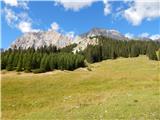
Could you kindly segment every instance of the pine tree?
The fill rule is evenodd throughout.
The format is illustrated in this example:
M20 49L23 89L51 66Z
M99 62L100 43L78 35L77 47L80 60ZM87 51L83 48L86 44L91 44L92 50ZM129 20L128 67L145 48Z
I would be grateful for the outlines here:
M13 59L14 55L15 54L11 53L8 58L6 69L9 71L13 70L13 61L14 57Z
M138 57L139 56L139 52L137 47L134 45L133 46L132 44L131 49L130 57Z
M5 69L7 65L7 58L8 60L7 56L8 58L7 54L3 53L1 55L1 69Z
M156 47L152 44L154 43L150 43L148 46L147 50L147 54L150 60L158 60L156 53Z
M22 62L23 59L21 54L18 61L17 69L16 70L18 71L22 71L23 60Z
M44 72L49 71L49 56L46 54L45 54L42 59L40 65L40 69Z
M156 51L153 50L155 49L150 49L148 53L148 56L150 60L159 60L157 58Z
M25 72L31 72L31 71L32 65L31 67L32 63L32 58L31 54L27 53L25 60L25 62L24 66Z

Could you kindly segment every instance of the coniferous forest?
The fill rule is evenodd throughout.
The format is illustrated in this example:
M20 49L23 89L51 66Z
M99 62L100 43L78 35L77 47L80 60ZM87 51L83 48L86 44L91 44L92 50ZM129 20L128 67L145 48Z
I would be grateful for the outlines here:
M108 59L116 59L118 57L126 57L124 58L133 57L138 57L140 55L146 55L148 56L150 60L158 60L158 55L156 55L156 50L157 52L160 48L160 43L157 41L146 41L132 40L126 41L118 40L114 40L109 38L101 37L103 36L99 37L98 36L99 42L99 44L94 46L92 45L88 45L88 47L81 53L84 55L88 62L92 63L97 62Z
M56 69L65 70L73 70L80 67L84 67L85 65L85 60L90 63L99 62L103 60L111 59L115 59L119 57L126 57L124 58L133 57L137 57L140 55L147 55L150 60L159 60L160 56L160 51L159 53L159 57L156 53L160 48L160 44L159 42L151 41L139 41L133 40L127 41L117 40L113 40L109 38L102 37L97 37L98 40L99 38L99 43L96 45L88 45L86 49L82 51L76 53L76 54L72 53L73 48L77 45L73 44L69 46L59 49L57 47L53 46L46 47L46 46L37 49L31 48L24 50L20 48L16 49L11 49L11 48L2 52L1 53L1 69L5 69L9 71L15 70L17 71L21 71L39 73L48 71L52 71Z

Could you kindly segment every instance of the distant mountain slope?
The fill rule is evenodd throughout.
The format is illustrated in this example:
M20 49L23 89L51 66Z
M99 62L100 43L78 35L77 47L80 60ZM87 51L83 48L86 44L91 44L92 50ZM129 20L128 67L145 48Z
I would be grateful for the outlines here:
M58 47L59 48L61 48L71 44L73 40L72 39L71 37L68 37L57 32L52 30L53 31L45 31L37 32L27 33L18 38L12 43L11 48L17 48L22 47L20 48L26 49L30 47L32 47L36 48L41 47L45 45L47 46L52 45L54 45Z
M86 37L101 36L107 37L110 38L117 40L128 40L128 38L127 38L118 31L116 30L111 29L113 30L111 30L99 28L94 28L92 29L88 32L81 35L79 35L83 38Z
M30 47L34 47L36 49L39 47L53 45L57 46L58 48L62 48L71 44L76 43L77 45L77 47L73 49L73 52L80 51L80 50L84 50L87 46L89 44L90 44L94 45L98 43L98 40L95 38L90 39L92 38L90 37L97 36L102 36L114 39L115 40L130 40L130 39L126 37L118 31L112 29L112 30L100 28L94 28L89 31L78 36L72 37L67 36L52 30L48 31L44 31L36 32L26 33L22 35L22 36L18 38L11 44L11 48L19 48L26 49ZM146 38L136 38L136 40L150 40L152 39ZM156 40L159 41L159 39Z

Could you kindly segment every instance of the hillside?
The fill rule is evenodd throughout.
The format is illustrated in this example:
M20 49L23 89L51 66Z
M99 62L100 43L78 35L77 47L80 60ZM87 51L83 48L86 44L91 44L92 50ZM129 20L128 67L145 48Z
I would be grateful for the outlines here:
M146 120L160 119L160 110L159 112L160 104L159 100L160 96L159 86L160 77L158 76L160 73L159 66L160 62L156 61L148 60L148 58L144 56L141 56L136 58L119 58L115 60L108 60L97 63L91 64L92 71L89 71L85 68L80 68L73 71L61 71L57 70L52 72L42 73L41 74L25 73L8 72L3 71L1 72L2 78L1 85L2 83L2 118L6 120L15 119L26 119L30 120L41 119L54 120L52 119L65 120L73 120L77 119L84 120L90 120L97 119L95 120L106 119L148 119Z

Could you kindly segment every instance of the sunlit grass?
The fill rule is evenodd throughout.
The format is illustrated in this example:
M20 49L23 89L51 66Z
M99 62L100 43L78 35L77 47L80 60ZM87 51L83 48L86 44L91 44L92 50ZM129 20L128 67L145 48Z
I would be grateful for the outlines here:
M116 60L108 60L93 64L91 66L92 71L89 71L85 68L78 69L74 71L56 71L40 74L24 73L18 74L15 72L9 72L1 73L2 77L2 118L6 120L18 119L31 120L37 120L41 119L46 120L50 119L51 120L55 119L64 120L94 120L107 119L111 120L116 119L142 119L149 120L160 119L160 77L159 62L155 61L150 61L146 56L142 56L137 58L120 58Z

